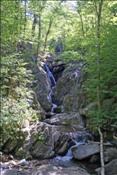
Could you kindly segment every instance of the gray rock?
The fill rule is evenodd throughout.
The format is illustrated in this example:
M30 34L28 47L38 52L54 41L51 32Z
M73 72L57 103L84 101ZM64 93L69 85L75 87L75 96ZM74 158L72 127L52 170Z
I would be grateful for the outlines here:
M67 168L63 167L65 168L58 166L54 166L49 164L47 165L43 165L41 166L31 174L34 175L53 175L51 174L56 175L90 175L87 171L81 168L77 167L65 167Z
M57 154L64 155L69 147L69 141L76 139L79 143L80 142L86 141L91 139L91 134L85 131L85 129L83 126L83 122L81 116L77 113L72 113L72 115L70 114L65 114L62 116L59 115L59 114L51 119L46 120L43 122L39 122L35 125L34 125L30 131L29 135L28 135L23 144L22 148L19 149L16 154L22 158L24 158L27 160L29 160L30 156L32 158L44 159L51 158ZM76 130L74 132L74 129L76 126Z
M21 160L17 163L22 166L29 166L29 162L24 159Z
M117 175L117 159L112 160L110 163L109 163L105 165L105 171L106 175ZM97 168L99 169L96 169L96 171L98 174L99 175L101 174L101 168Z
M9 163L5 164L6 163L0 163L0 169L2 170L9 169L10 168L10 164Z
M80 160L85 159L92 156L92 155L96 154L100 152L100 148L99 145L95 144L88 144L84 145L79 145L75 147L75 145L72 149L73 157L76 159Z
M62 75L58 80L56 85L53 89L52 96L53 98L53 102L60 106L61 105L63 106L64 112L73 111L78 111L81 106L85 104L85 95L83 91L83 84L84 78L82 74L81 73L82 70L79 70L78 65L70 65L70 66L66 68L62 74Z
M46 112L51 111L52 105L52 103L49 98L49 94L51 91L51 82L47 74L44 70L43 68L39 67L38 68L36 71L35 73L34 71L37 80L37 84L35 90L36 88L35 92L36 92L37 99L42 107Z
M30 175L33 174L29 171L31 170L22 170L12 169L10 170L5 170L1 172L1 175Z
M83 119L78 112L68 112L70 113L65 113L57 114L53 117L50 119L46 119L45 121L50 124L55 125L62 125L73 128L74 131L77 131L84 130L84 124L85 126Z
M97 155L93 155L90 159L90 162L93 163L99 162L100 160L100 155L99 154L95 154Z
M111 148L107 149L104 153L104 159L106 163L112 161L113 159L117 159L117 149L115 148Z

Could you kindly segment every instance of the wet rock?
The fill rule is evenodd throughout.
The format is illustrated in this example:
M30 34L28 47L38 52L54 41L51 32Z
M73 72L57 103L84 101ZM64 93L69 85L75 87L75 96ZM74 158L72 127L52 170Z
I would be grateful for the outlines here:
M95 154L96 154L100 152L100 148L99 145L95 144L86 144L84 145L79 145L75 147L75 145L72 149L73 157L76 159L80 160L88 158Z
M8 163L4 164L6 163L0 163L0 169L2 170L9 169L10 168L10 164Z

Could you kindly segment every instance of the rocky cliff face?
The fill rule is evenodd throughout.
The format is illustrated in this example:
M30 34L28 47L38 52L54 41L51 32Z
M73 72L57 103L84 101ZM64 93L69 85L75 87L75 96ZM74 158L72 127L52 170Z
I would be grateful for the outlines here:
M71 111L78 111L80 107L84 105L85 103L85 97L83 91L83 76L81 72L82 72L83 66L74 65L74 64L70 66L69 66L63 71L62 75L58 80L56 85L53 90L52 94L53 102L57 104L58 106L62 106L61 107L64 112Z
M47 112L51 111L52 105L52 103L56 104L58 106L54 109L56 113L72 111L75 112L75 111L79 111L79 109L85 106L86 102L85 95L83 89L84 88L83 86L84 78L82 73L83 69L85 66L85 64L79 62L71 63L73 64L69 63L65 64L64 62L52 59L51 57L47 57L46 61L43 63L41 64L44 66L40 67L39 66L39 70L36 74L37 79L36 92L38 99L41 105L44 109ZM45 64L47 65L51 72L52 72L56 82L56 83L52 88L52 80L45 69ZM50 95L51 93L51 97L50 99Z

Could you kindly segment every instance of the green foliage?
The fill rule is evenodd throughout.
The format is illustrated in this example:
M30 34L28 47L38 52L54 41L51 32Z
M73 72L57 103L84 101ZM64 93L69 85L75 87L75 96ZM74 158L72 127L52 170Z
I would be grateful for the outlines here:
M116 118L117 114L117 105L112 112L112 109L108 110L107 108L102 108L102 109L98 111L97 109L89 110L88 115L89 119L90 127L92 130L95 130L96 127L99 127L104 129L105 128L108 126L110 125L108 124L113 124L111 123L117 124L117 116Z
M106 14L102 17L100 29L100 59L99 59L97 51L97 41L96 37L95 37L97 35L96 30L93 29L93 33L95 36L93 34L93 38L94 39L89 40L86 35L88 42L86 42L84 46L88 48L85 57L85 59L88 65L86 69L85 70L88 75L88 77L87 81L85 85L85 89L87 94L87 96L89 103L92 102L98 101L97 88L98 87L99 87L100 105L100 109L96 108L89 111L88 115L92 127L95 128L95 126L98 126L103 128L115 122L117 118L117 108L116 104L117 100L117 90L116 92L117 86L117 81L116 77L117 73L117 43L117 32L115 23L112 23L113 19L115 18L109 8L110 1L109 3L108 1L108 6L103 6L103 9L102 14ZM103 104L105 100L105 99L110 100L110 99L114 99L112 104L110 105L110 109L107 105L106 108ZM92 30L92 29L90 29L90 34ZM89 33L88 31L88 36L90 37ZM115 3L116 2L112 3L111 4L111 5ZM90 46L92 45L93 47Z
M44 137L41 135L36 135L37 140L43 142L44 141Z
M73 51L66 51L62 53L63 54L58 55L56 59L58 59L62 60L66 63L69 63L71 61L77 61L81 59L82 59L82 55L77 52Z
M1 118L2 136L7 135L8 138L12 138L17 132L18 131L25 127L26 127L26 120L31 121L35 121L35 118L37 121L37 116L35 111L32 107L31 104L34 100L32 95L32 91L30 87L33 79L33 77L30 71L26 69L27 63L25 63L21 57L22 56L16 55L12 55L14 56L4 57L2 58L1 63L2 67L1 72L1 80L2 84L1 85Z
M20 0L14 1L6 1L2 0L1 3L1 52L5 54L6 55L8 53L13 53L11 52L15 51L15 45L16 41L20 36L21 33L20 32L21 28L23 24L22 25L21 13L19 13L20 9ZM7 52L5 49L7 46Z
M97 47L98 43L97 36L97 25L94 1L83 1L82 3L78 2L75 7L71 7L72 1L45 1L47 0L39 1L29 1L26 7L22 4L20 0L14 1L6 1L2 0L1 3L1 58L2 56L1 65L1 107L2 121L1 123L4 129L5 135L13 136L12 132L13 128L17 133L17 129L24 127L25 120L36 120L37 118L35 111L31 105L33 102L33 97L31 91L31 83L33 79L32 73L28 69L28 64L23 60L30 60L31 54L35 55L38 42L42 51L46 41L48 51L50 50L54 52L58 37L62 40L64 52L56 58L62 60L66 63L74 61L80 61L82 58L88 65L85 71L87 78L87 80L84 87L87 95L88 103L97 102L97 87L101 87L99 92L101 105L100 110L96 108L90 111L88 115L90 121L93 127L98 126L102 127L106 125L110 122L114 122L117 115L117 77L117 16L116 12L117 8L117 1L105 1L102 10L102 17L100 25L100 59L99 61ZM29 40L33 41L33 52L22 55L16 54L16 46L19 40L23 41L22 38L29 41ZM32 36L32 25L33 21L32 17L35 14L41 17L40 37L38 37L39 29L39 18L37 18L35 33L34 39ZM114 99L113 103L111 108L104 107L103 103L105 99ZM52 21L49 32L48 32L50 21L51 19ZM24 33L24 27L26 24L26 30ZM26 20L25 22L25 9L26 11ZM50 44L53 39L53 45ZM33 13L32 16L28 13Z

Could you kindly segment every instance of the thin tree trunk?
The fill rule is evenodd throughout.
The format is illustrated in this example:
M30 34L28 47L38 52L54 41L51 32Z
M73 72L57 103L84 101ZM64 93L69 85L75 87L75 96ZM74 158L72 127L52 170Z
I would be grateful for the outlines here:
M81 6L79 1L77 2L78 4L80 9L78 10L77 8L77 11L79 15L81 23L82 31L83 37L85 33L84 31L84 27L83 20L81 12Z
M32 26L32 36L34 39L36 25L37 23L37 15L34 14L34 18Z
M104 156L103 143L103 135L100 128L98 128L98 130L100 137L100 153L101 167L101 175L105 175L105 169L104 160Z
M97 90L97 95L98 109L98 113L101 109L101 101L100 96L101 92L100 81L100 74L101 58L101 54L100 49L101 51L100 36L100 28L101 16L102 10L103 0L100 0L100 2L97 2L94 0L95 9L97 20L97 77L98 81ZM100 127L98 127L98 131L100 135L100 151L101 167L101 175L105 175L104 159L103 154L103 133L102 135ZM96 4L99 3L98 5Z
M20 34L22 34L22 11L20 14Z
M84 30L84 26L82 16L80 12L79 15L81 23L82 31L83 37L85 33Z
M44 46L44 51L45 51L47 44L48 35L49 35L52 24L53 20L53 16L52 18L51 16L48 28L45 39Z
M25 12L24 16L25 14L24 25L24 33L25 35L26 27L26 20L27 22L26 15L26 10L27 4L27 0L25 0L25 10L24 14Z
M38 19L39 17L39 26L38 37L38 41L37 48L36 57L38 57L39 52L40 48L40 44L41 34L41 16L39 15Z

